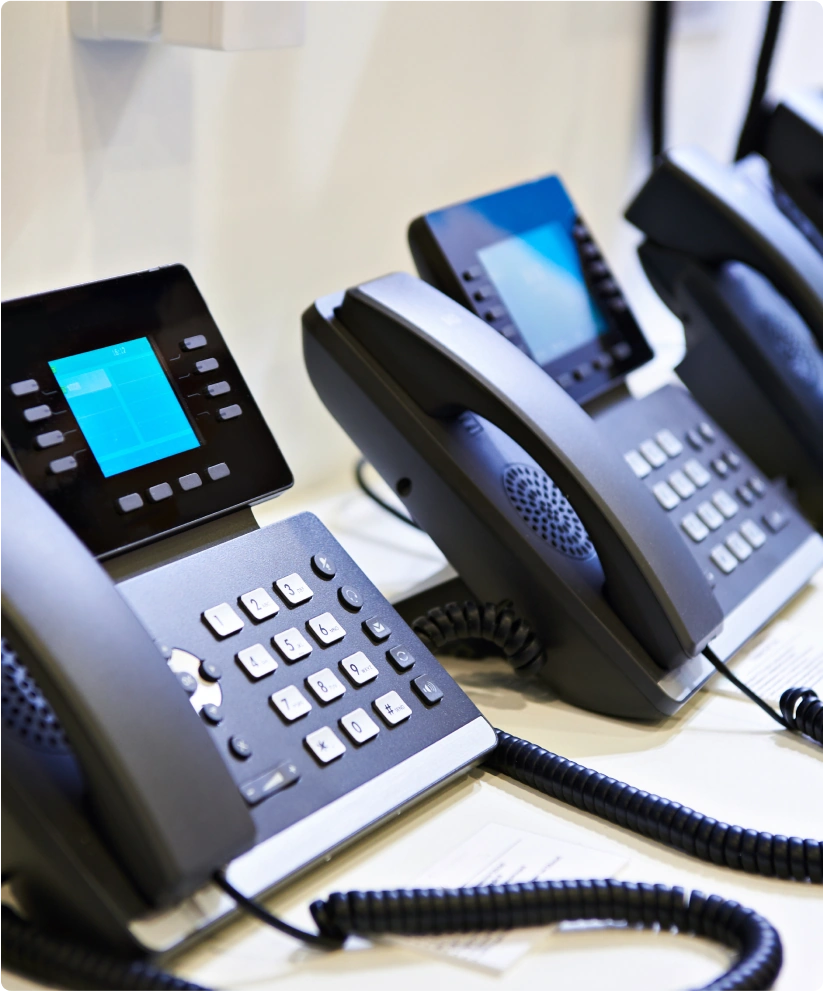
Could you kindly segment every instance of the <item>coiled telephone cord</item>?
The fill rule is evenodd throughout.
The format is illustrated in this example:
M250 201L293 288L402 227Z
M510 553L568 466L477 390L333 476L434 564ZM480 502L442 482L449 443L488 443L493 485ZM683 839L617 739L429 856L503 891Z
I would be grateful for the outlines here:
M739 957L723 975L705 987L714 991L772 987L782 965L782 945L777 931L765 918L736 902L680 888L605 879L534 882L459 889L428 889L338 892L312 904L311 911L320 935L295 929L253 902L255 917L310 944L341 947L349 934L372 936L387 933L413 935L456 933L543 925L572 920L599 920L703 936L733 949ZM41 933L4 905L2 918L3 964L37 979L63 987L98 989L167 989L171 991L206 991L201 986L170 975L143 960L127 961ZM249 911L249 900L241 895L238 904Z

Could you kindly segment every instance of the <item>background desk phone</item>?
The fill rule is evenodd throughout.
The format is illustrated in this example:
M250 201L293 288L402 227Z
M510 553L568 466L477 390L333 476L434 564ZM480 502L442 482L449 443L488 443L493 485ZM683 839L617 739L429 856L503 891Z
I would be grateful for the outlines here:
M233 903L207 883L218 865L248 894L267 891L477 761L494 746L495 734L480 713L320 522L307 513L258 530L247 506L292 485L291 475L187 270L177 266L3 304L3 675L4 873L13 875L14 893L33 920L59 919L114 946L169 950L228 915Z
M784 478L796 494L803 510L819 529L823 527L823 95L809 95L788 100L774 111L759 154L753 154L731 166L720 165L695 148L666 152L626 212L627 218L647 235L639 250L644 269L665 303L684 321L687 354L676 371L698 400L770 478Z
M684 389L670 385L638 401L627 394L625 376L648 360L652 352L588 228L556 177L548 177L425 215L410 224L409 241L419 272L434 287L398 273L319 300L304 314L304 347L308 371L321 398L383 477L398 490L415 520L433 539L479 601L511 600L550 647L543 673L563 698L608 714L647 718L673 713L715 670L701 652L707 647L725 661L795 594L823 564L823 542L788 498Z

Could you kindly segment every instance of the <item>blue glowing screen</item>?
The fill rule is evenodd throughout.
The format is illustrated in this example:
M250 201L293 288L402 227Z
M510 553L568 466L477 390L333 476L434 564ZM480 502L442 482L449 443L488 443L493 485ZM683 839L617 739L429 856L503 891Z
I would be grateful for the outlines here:
M143 337L123 343L51 361L49 365L105 477L109 477L199 446L199 442L147 338Z
M593 339L609 329L605 319L589 295L576 248L566 224L561 221L554 221L489 245L476 253L538 363L543 365Z

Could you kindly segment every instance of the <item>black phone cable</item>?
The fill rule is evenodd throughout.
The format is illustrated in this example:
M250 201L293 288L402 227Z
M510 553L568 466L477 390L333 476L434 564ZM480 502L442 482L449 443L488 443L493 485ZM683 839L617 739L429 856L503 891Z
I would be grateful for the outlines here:
M362 456L357 462L355 466L355 479L360 489L373 501L386 511L402 522L416 529L421 530L420 526L411 518L400 511L387 502L374 491L365 479L365 468L368 462Z
M767 18L757 64L748 108L741 130L735 155L735 161L742 159L756 148L766 115L763 102L766 91L783 12L783 0L770 0Z

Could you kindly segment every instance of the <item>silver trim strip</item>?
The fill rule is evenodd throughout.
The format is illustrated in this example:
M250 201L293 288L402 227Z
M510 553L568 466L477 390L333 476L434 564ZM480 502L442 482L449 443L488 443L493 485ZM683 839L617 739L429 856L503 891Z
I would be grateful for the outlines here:
M823 565L823 536L813 532L792 554L777 567L765 581L748 596L725 618L723 628L720 633L709 645L716 655L725 662L748 640L770 621L779 610L789 602Z
M380 821L472 765L496 745L496 733L484 717L478 716L475 720L264 842L232 861L227 870L227 877L236 888L253 897L264 894L374 826ZM155 952L168 951L205 928L230 915L235 909L235 902L210 883L174 908L149 918L134 920L129 927L132 934L146 949Z

